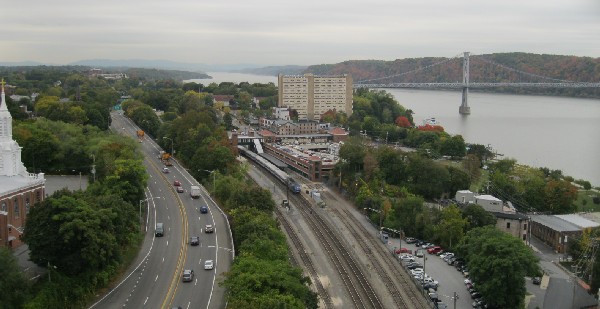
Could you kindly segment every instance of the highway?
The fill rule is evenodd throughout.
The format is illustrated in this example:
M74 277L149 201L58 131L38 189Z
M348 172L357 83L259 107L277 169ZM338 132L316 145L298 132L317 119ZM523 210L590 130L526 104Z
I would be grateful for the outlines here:
M226 217L210 197L205 189L181 166L173 159L168 173L163 173L164 164L157 158L161 148L147 136L139 144L144 157L144 163L149 177L145 193L146 197L139 205L145 238L138 256L120 281L103 296L98 295L98 301L89 308L170 308L180 306L184 308L225 308L225 290L218 285L219 277L230 268L234 254L230 229ZM112 112L112 130L135 139L138 128L119 112ZM181 275L184 269L194 269L195 276L191 282L182 282ZM202 193L200 199L192 199L189 192L191 184L200 186ZM164 223L164 237L156 237L154 231L156 222ZM188 239L192 236L200 236L200 246L191 246ZM185 192L177 193L173 184L175 180L180 181ZM204 270L205 260L213 260L215 268L211 270ZM214 225L214 233L204 233L204 227L208 224ZM209 210L207 214L200 214L199 209L200 205L207 205Z

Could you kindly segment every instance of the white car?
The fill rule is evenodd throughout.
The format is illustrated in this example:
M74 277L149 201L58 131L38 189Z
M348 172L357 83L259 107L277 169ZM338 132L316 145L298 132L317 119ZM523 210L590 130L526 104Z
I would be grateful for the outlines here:
M215 267L214 266L213 260L206 260L204 265L204 269L207 270L211 270Z

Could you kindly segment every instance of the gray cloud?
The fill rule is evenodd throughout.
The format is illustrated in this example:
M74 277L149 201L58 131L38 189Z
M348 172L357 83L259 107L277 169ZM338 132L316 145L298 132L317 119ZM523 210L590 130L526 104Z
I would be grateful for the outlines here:
M475 54L513 51L598 57L600 52L598 33L600 26L600 3L594 0L491 0L485 1L453 0L396 1L382 0L363 1L317 0L292 1L284 0L225 0L218 3L192 0L155 1L127 0L84 1L78 0L41 1L23 0L3 6L0 39L2 43L2 61L20 61L29 60L60 64L91 58L126 59L165 59L185 62L220 63L252 63L263 65L333 63L351 59L393 59L409 57L438 56L450 57L468 50Z

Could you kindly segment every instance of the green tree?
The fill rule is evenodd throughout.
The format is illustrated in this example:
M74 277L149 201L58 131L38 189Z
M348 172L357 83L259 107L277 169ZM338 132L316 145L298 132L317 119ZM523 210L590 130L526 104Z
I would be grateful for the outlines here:
M466 207L465 207L462 214L463 218L467 219L469 223L470 229L487 226L488 225L495 225L497 220L496 217L479 205L475 204L470 204Z
M454 244L455 245L463 238L465 230L469 223L468 220L462 217L460 209L455 205L451 205L444 208L441 212L441 222L436 226L437 230L437 234L441 241L441 245L452 249Z
M17 263L17 261L11 251L5 248L0 248L0 268L0 290L5 292L0 293L0 309L22 308L24 303L28 296L29 290L29 282L23 275Z
M462 136L460 135L456 135L451 137L445 138L440 140L440 153L443 155L459 158L465 157L466 153L466 145Z
M478 290L483 296L488 304L494 307L505 308L519 308L523 306L523 301L526 293L525 276L537 276L540 272L538 259L533 253L520 239L496 229L492 226L473 229L466 234L458 248L458 253L466 259L470 275Z
M400 225L396 227L398 230L402 230L408 235L416 237L422 237L418 233L418 227L415 223L417 222L417 217L422 213L424 200L420 197L406 197L408 198L401 199L399 203L396 204L393 213L396 217L396 221Z
M551 179L547 184L545 189L546 195L546 203L548 208L555 214L560 214L569 213L573 212L577 207L573 204L577 197L577 190L575 186L568 182L563 180L557 180Z

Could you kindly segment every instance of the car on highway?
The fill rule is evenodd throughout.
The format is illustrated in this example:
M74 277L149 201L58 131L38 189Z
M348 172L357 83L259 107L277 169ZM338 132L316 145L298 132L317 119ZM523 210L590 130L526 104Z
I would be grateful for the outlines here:
M183 187L179 186L180 187L176 187L176 191L179 193L184 193L184 191L185 191Z
M194 271L192 270L187 269L183 271L182 276L182 281L185 282L189 282L193 281L194 275Z
M169 173L170 172L168 168L167 169L166 167L162 169L162 172L165 173Z
M208 213L208 207L205 205L201 206L199 209L200 213Z
M213 233L214 231L213 226L209 224L208 223L205 227L205 233Z
M213 260L206 260L204 265L204 269L207 270L211 270L215 267L214 266Z
M181 186L181 182L177 180L174 181L174 186L178 186L177 187Z
M194 246L198 246L200 242L200 238L197 236L194 236L190 237L190 245Z

